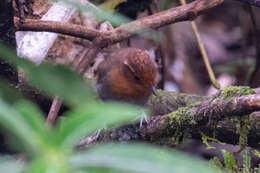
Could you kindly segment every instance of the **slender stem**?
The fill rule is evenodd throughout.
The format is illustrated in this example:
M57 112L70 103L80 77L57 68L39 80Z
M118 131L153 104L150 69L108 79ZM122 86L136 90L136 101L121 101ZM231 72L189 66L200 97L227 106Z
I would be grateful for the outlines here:
M56 121L58 114L59 111L62 104L62 103L58 96L55 96L52 103L49 113L48 112L47 123L52 127L53 127Z
M205 65L211 81L213 85L216 89L220 89L220 85L217 81L215 77L215 75L210 64L209 59L208 61L208 56L206 52L206 50L202 41L198 30L196 25L195 21L191 21L192 28L195 34L199 47L200 50L202 55L203 59ZM186 0L180 0L181 4L184 5L186 4Z

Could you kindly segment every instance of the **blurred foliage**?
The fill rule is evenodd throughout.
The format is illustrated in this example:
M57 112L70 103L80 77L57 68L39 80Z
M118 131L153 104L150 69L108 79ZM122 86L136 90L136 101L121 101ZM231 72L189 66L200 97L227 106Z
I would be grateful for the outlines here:
M15 98L10 101L5 95L0 94L0 124L1 128L5 128L10 135L16 139L12 141L14 146L20 150L30 160L19 161L13 157L0 157L0 171L12 173L26 172L37 173L49 172L56 173L87 172L119 172L145 172L149 173L166 172L184 172L211 173L218 172L218 170L211 168L204 162L190 158L177 151L172 151L144 144L108 144L98 145L85 151L79 151L75 150L75 145L84 137L89 136L99 129L105 126L109 129L126 123L132 121L141 114L142 109L138 107L130 105L117 103L103 103L97 102L93 96L93 92L88 83L64 66L51 66L47 64L43 64L36 66L25 59L19 58L10 50L3 45L0 45L0 56L10 63L20 67L26 72L26 76L33 85L42 91L47 93L52 96L57 95L69 103L73 103L74 108L68 111L62 121L58 121L55 128L51 128L45 123L44 116L37 106L21 97L15 97L9 87L0 87L0 93L4 93L7 92Z
M232 153L229 152L225 150L222 150L223 160L224 158L224 164L222 164L220 160L216 157L210 160L211 165L213 165L221 169L229 172L244 173L249 173L256 172L257 170L251 168L251 158L250 154L248 150L243 150L245 151L243 154L242 159L242 166L243 167L239 168L238 162Z
M33 63L21 58L17 58L14 52L7 51L6 47L0 44L0 54L3 59L10 63L20 67L23 69L27 77L31 84L43 91L47 94L52 95L56 95L58 96L67 102L72 104L85 102L94 99L94 94L93 90L88 81L83 81L77 74L73 72L67 67L61 65L51 66L49 64L43 63L37 67Z

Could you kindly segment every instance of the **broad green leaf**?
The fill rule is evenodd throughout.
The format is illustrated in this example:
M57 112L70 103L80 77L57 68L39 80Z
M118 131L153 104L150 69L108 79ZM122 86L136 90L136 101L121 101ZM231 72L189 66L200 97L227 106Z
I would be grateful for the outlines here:
M28 173L46 173L47 171L47 166L46 159L42 158L35 158L27 167L27 169Z
M123 170L114 168L100 167L89 167L87 168L81 168L79 172L78 170L78 173L134 173L133 171L126 171L122 172L122 171Z
M66 114L67 118L60 123L57 128L57 133L56 137L59 143L66 147L72 148L82 137L87 136L94 132L96 130L106 127L110 127L113 125L118 125L129 122L133 121L137 117L141 115L141 108L134 106L125 104L113 103L97 103L93 103L85 104Z
M12 107L7 104L0 98L0 126L2 126L6 128L7 129L19 139L21 140L21 144L24 144L24 147L30 152L34 154L39 153L40 153L43 148L44 144L44 142L38 134L38 133L34 131L28 123L21 114L20 114Z
M6 47L0 43L0 57L11 63L19 66L23 68L29 79L31 83L39 89L53 96L57 95L58 96L65 99L65 101L71 102L76 103L74 102L80 103L85 102L92 99L94 94L93 89L87 83L87 81L82 80L78 75L66 67L61 65L52 66L48 64L42 63L41 65L37 66L27 60L17 57L14 52L10 50Z
M27 168L27 172L30 173L72 173L75 171L71 171L70 166L69 164L65 163L66 159L62 157L62 158L57 157L52 154L54 153L48 153L48 152L46 153L40 157L34 159ZM59 152L55 153L59 155Z
M24 168L25 166L21 161L15 160L17 159L10 157L12 156L0 156L0 169L2 173L20 173L24 172Z
M0 97L4 99L7 102L11 104L16 102L17 100L21 100L23 98L21 94L13 88L11 87L15 87L10 85L12 84L10 84L6 81L4 81L0 80Z
M65 99L69 102L75 103L80 103L88 101L92 99L93 99L93 89L92 89L89 84L88 86L86 81L84 81L78 76L70 70L64 66L61 65L51 66L47 64L42 64L39 66L33 66L28 73L28 77L29 77L31 83L33 83L36 87L41 89L54 96L55 95L60 96L60 97Z
M194 159L179 152L170 150L162 149L148 145L140 144L108 144L106 145L101 145L88 150L89 151L79 153L73 156L71 159L72 164L76 166L81 168L94 167L100 167L121 169L121 172L129 172L156 173L160 172L167 173L182 173L186 172L199 173L215 173L220 171L217 169L210 168L206 162L199 161L198 159Z
M26 122L35 133L37 133L38 137L42 138L43 141L50 141L50 132L47 125L46 124L44 118L44 116L40 110L33 104L27 101L23 100L21 101L20 101L15 104L14 103L14 107L20 114Z

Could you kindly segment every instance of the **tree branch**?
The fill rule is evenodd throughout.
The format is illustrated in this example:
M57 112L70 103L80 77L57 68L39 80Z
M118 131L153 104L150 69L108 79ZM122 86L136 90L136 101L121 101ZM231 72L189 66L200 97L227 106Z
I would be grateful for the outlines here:
M225 0L210 0L212 1L204 0L197 0L193 2L186 5L181 6L157 13L153 15L141 18L132 22L122 25L119 27L110 31L105 32L101 32L97 30L92 30L87 27L79 25L64 23L61 22L43 21L28 19L25 20L24 24L20 25L18 20L19 19L15 18L15 26L16 30L21 31L42 31L55 32L59 33L87 39L92 40L96 40L96 44L101 47L124 40L133 36L141 32L145 32L149 28L155 29L166 25L171 24L182 21L191 20L195 19L196 17L209 9L221 4Z
M155 29L171 24L183 21L193 20L198 16L210 9L221 4L224 0L210 0L212 1L204 0L197 0L185 5L184 5L157 13L150 16L144 17L129 23L123 25L111 31L109 35L107 35L104 39L104 41L109 41L107 42L113 43L121 41L131 37L137 34L147 30L148 28Z
M152 116L148 123L139 128L138 124L123 126L101 134L99 138L94 140L84 140L88 143L81 143L79 147L84 147L97 142L122 141L137 140L157 143L168 138L172 138L180 140L180 142L184 135L189 133L192 138L201 138L199 130L209 136L214 136L215 138L227 143L238 144L239 134L237 134L237 129L238 121L233 117L239 117L244 115L248 115L256 111L260 111L260 96L259 92L250 95L225 97L221 94L213 97L201 97L197 96L164 91L160 91L157 97L153 97L149 102L149 106L152 106L153 113L158 116ZM248 135L248 146L259 146L260 136L259 114L252 114L250 117L251 128ZM165 114L156 114L158 113L167 113Z
M101 31L93 29L91 29L85 26L68 23L62 22L51 21L47 21L31 19L26 19L23 24L21 24L19 23L19 19L16 17L14 17L14 24L17 31L29 31L44 32L42 31L58 33L72 36L82 38L87 39L92 41L93 40L97 37L101 35L104 35L105 33Z
M46 119L48 125L52 127L55 125L55 122L57 118L59 109L60 109L62 103L61 100L57 97L59 96L55 96L52 103L50 110L47 117L47 121Z

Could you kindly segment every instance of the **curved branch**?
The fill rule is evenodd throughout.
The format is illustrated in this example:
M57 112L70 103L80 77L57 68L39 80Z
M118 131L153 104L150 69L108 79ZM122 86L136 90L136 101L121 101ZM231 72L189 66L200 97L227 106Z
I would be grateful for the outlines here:
M257 89L256 94L226 98L221 95L210 97L203 97L192 95L173 93L175 92L160 91L158 97L153 97L150 101L150 106L157 105L157 107L152 107L154 113L165 113L167 114L154 116L144 125L140 129L137 124L125 126L108 131L101 135L98 139L92 140L86 140L86 143L82 142L79 147L84 147L96 142L122 141L137 140L153 142L157 143L159 141L161 142L167 138L183 137L186 132L193 138L201 138L198 129L199 129L208 136L215 136L215 138L227 143L238 144L239 134L237 134L237 120L231 118L250 114L260 110L260 95ZM259 114L253 114L250 116L251 120L251 128L248 135L248 146L259 146L260 138L260 123Z
M160 12L154 14L146 17L141 18L132 22L125 24L111 31L109 35L107 35L104 39L104 41L108 41L110 43L115 43L131 37L138 33L140 33L147 30L147 28L155 29L171 24L183 21L193 20L198 16L210 9L221 4L224 0L197 0L195 1L190 3L186 5L184 5L174 8Z
M14 25L17 31L31 31L42 32L44 31L49 32L53 32L68 35L72 36L86 39L90 40L94 40L97 37L104 34L105 33L99 30L91 29L87 27L80 25L73 24L69 23L62 22L48 21L39 20L31 19L27 19L22 23L24 24L19 23L19 18L15 17L14 18Z
M42 21L30 19L25 20L24 24L19 24L19 21L16 17L14 21L16 30L21 31L42 31L55 32L59 33L87 39L92 40L97 40L95 43L99 46L105 46L109 44L115 43L131 37L138 33L147 31L147 28L155 29L166 25L171 24L182 21L191 20L195 19L196 17L209 9L221 4L225 0L210 0L212 1L204 0L197 0L193 2L186 5L181 6L157 13L153 15L141 18L132 22L123 25L113 30L107 32L103 32L96 30L90 29L84 26L66 23L49 21Z

